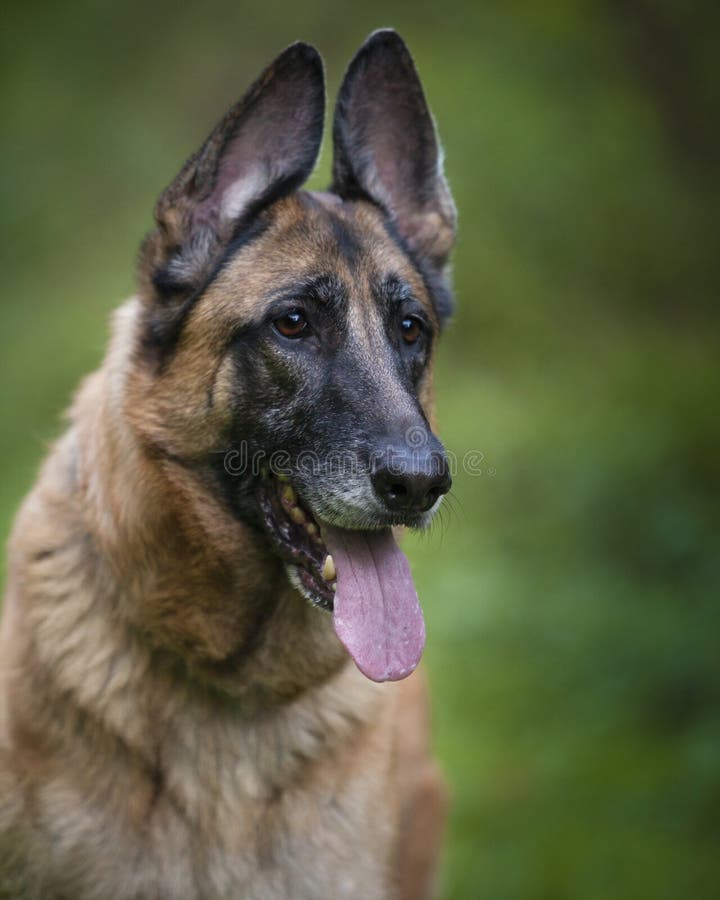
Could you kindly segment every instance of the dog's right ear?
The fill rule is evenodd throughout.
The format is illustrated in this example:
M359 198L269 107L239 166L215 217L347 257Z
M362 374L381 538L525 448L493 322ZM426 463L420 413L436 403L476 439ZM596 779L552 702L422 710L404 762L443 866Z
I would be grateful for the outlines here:
M435 128L413 60L407 46L393 29L381 29L370 36L351 62L340 89L334 119L334 154L332 191L347 199L366 198L384 209L407 246L440 272L444 269L455 238L456 212L442 169L442 155Z
M159 198L154 212L158 227L144 243L141 264L142 291L172 306L201 288L228 243L269 204L299 187L314 168L322 138L325 104L324 72L321 58L314 48L298 41L278 56L216 127L199 151L188 160L178 176Z

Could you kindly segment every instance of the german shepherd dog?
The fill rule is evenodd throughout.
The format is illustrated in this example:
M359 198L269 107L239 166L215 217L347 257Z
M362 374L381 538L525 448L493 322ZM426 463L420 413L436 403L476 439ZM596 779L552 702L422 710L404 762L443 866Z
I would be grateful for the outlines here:
M431 366L436 340L451 307L446 266L455 231L455 211L442 171L440 147L412 57L395 31L371 34L344 75L334 118L333 185L323 194L300 190L315 165L324 126L324 73L317 50L294 43L267 68L158 199L155 228L141 246L138 294L118 310L105 364L84 382L71 409L69 429L54 447L20 513L10 542L9 579L0 638L0 896L15 900L214 900L218 898L419 898L431 895L445 809L444 785L429 751L425 686L416 668L426 633L407 562L393 539L394 526L426 527L450 485L446 453L431 429Z

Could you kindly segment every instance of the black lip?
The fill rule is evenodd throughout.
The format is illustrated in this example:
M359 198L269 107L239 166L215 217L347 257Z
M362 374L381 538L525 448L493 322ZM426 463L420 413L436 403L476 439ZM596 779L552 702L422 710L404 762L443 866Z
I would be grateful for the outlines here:
M356 530L362 530L366 531L381 530L388 528L404 528L412 530L421 530L427 526L427 512L412 514L404 512L395 512L387 510L384 514L375 515L368 521L355 527ZM354 528L346 525L344 519L331 511L323 512L323 519L330 524L343 528Z
M322 577L322 568L328 552L320 536L319 525L300 498L296 502L308 521L312 522L318 530L316 536L310 536L304 524L299 524L291 519L281 499L281 483L272 478L266 478L259 482L256 493L263 526L271 541L276 552L284 562L296 567L298 577L316 605L329 610L333 609L334 593L333 586Z

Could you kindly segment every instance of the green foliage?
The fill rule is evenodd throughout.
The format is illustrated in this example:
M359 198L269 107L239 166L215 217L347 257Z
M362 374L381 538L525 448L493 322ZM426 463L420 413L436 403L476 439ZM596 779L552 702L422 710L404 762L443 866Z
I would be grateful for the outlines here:
M277 3L139 4L12 4L4 14L2 229L0 527L5 534L78 380L101 360L109 310L131 290L135 247L148 226L154 198L222 112L270 57L289 41L302 37L320 46L334 87L351 53L372 28L392 23L410 41L442 133L462 227L455 262L458 308L438 359L438 409L444 441L460 457L472 450L480 475L459 471L452 497L434 531L406 541L427 615L438 750L455 798L444 878L445 898L506 900L715 898L720 878L716 847L720 818L720 669L718 659L718 457L717 270L711 217L718 199L709 129L677 129L676 118L711 97L711 33L668 4L608 3L409 4ZM672 51L679 67L671 88L654 74L652 53ZM645 55L635 53L638 35L648 37ZM325 183L328 147L315 184Z

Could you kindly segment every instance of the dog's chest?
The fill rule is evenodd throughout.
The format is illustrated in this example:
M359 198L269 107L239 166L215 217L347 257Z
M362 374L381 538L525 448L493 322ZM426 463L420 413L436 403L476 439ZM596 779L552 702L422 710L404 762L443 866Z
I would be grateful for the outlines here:
M153 885L152 896L178 900L206 900L210 898L322 898L387 898L388 849L392 846L391 819L382 807L381 798L358 782L310 797L289 794L281 798L258 801L234 795L207 812L206 821L189 823L171 805L160 802L145 836L137 843L135 834L126 844L130 855L127 871L133 866L138 888L129 890L127 897L147 897L148 885Z
M73 820L55 817L53 845L64 850L50 881L63 883L77 900L140 900L151 896L160 900L207 900L242 897L251 900L282 898L389 898L388 876L396 822L390 774L390 744L383 722L353 727L350 734L328 741L329 722L310 715L284 726L256 731L214 723L165 743L162 766L154 775L129 767L115 773L115 784L105 793L106 804L75 802L63 794L68 786L47 787L46 810L83 809Z
M183 881L195 886L185 894L179 882L168 893L168 897L320 898L386 898L388 894L386 879L394 824L382 773L375 770L333 771L329 765L326 771L316 770L305 780L282 789L256 791L247 772L241 774L235 786L224 785L209 804L203 806L201 820L188 823L171 801L159 802L153 825L153 845L146 856L148 865L166 870L169 849L177 860L186 860L187 876Z

